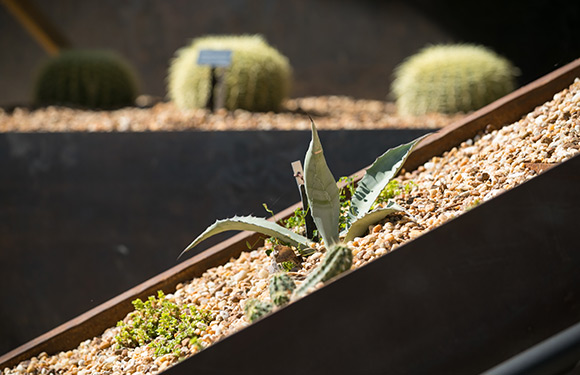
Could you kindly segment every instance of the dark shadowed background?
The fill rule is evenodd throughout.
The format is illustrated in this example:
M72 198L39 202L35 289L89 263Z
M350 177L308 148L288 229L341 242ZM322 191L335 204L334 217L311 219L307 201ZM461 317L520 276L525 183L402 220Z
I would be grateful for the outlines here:
M365 98L383 99L388 95L393 68L405 58L430 43L453 42L482 43L511 59L522 70L521 83L527 83L578 57L580 53L580 27L577 20L580 15L580 3L566 0L551 0L466 2L458 0L410 0L406 1L354 0L234 0L212 1L161 0L99 1L56 0L34 2L37 6L61 31L70 41L73 47L113 49L127 58L137 68L142 80L142 93L165 97L165 79L168 66L174 52L193 38L208 34L261 33L289 59L294 69L295 82L292 97L337 94ZM4 8L0 6L0 95L0 106L29 102L33 73L47 55Z

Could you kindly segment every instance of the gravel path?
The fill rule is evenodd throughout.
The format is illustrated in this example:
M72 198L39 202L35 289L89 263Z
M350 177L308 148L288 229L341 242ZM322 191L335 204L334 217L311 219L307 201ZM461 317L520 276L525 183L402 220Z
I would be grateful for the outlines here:
M33 110L18 107L9 111L0 109L0 132L51 132L74 131L104 132L147 131L182 131L195 130L202 131L219 130L310 130L310 123L304 112L309 113L315 120L319 129L373 129L396 128L439 128L463 116L435 114L417 117L396 115L395 104L388 102L369 100L356 100L346 97L329 96L293 99L286 102L284 110L279 113L253 113L241 110L230 112L223 110L213 113L205 109L189 110L183 111L176 108L172 103L160 102L149 108L127 108L114 111L91 111L57 107L50 107Z
M353 250L355 268L386 254L408 241L504 191L536 176L539 166L562 162L580 151L580 80L576 80L571 87L555 95L553 100L537 108L519 121L489 133L482 133L456 147L439 157L435 157L416 170L397 178L403 184L413 180L413 189L394 198L396 202L405 207L414 220L404 215L394 215L374 227L368 235L356 239L348 244ZM268 299L268 280L273 259L262 248L241 255L225 264L208 270L200 277L178 286L176 291L167 297L177 303L193 303L212 312L216 318L201 337L204 344L209 345L249 324L243 316L243 305L248 298ZM4 374L42 373L81 374L104 373L117 374L126 373L139 375L161 371L177 361L171 354L154 359L151 348L116 349L113 338L120 328L110 328L101 336L84 342L76 349L51 356L44 353L13 368L4 370ZM290 274L298 285L323 256L325 249L317 244L315 253L304 261L302 269ZM198 349L185 347L193 355Z

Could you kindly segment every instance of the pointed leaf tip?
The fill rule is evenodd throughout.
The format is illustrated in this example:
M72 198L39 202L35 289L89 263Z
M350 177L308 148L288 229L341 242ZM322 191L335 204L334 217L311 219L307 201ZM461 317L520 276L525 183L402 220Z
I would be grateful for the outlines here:
M312 131L312 138L305 157L304 174L306 193L312 216L321 236L327 245L338 242L338 225L340 212L339 191L334 178L326 163L323 150L314 121L311 121Z

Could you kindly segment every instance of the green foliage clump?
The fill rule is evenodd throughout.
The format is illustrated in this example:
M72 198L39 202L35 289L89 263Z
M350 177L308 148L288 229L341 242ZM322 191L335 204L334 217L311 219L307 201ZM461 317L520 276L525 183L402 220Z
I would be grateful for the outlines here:
M39 105L58 105L78 107L93 109L112 109L133 105L137 94L137 79L133 68L121 57L109 51L91 50L66 50L46 61L40 69L34 86L34 102Z
M232 50L231 66L223 68L218 68L225 76L225 108L229 110L240 109L257 112L276 111L280 109L282 101L289 95L291 80L291 69L288 59L271 46L259 35L254 36L243 35L239 36L209 36L195 39L191 44L177 51L176 56L171 63L168 78L168 90L170 99L183 109L201 108L206 106L210 96L211 84L211 67L196 65L200 50ZM213 94L217 97L217 92Z
M281 263L280 262L280 267L286 272L291 272L296 266L296 264L290 261L285 261Z
M340 209L339 226L339 230L342 231L346 229L348 224L348 216L347 214L349 211L351 203L351 197L355 194L356 188L356 184L353 177L349 176L343 176L339 178L338 183L343 183L344 185L339 190Z
M399 113L407 115L423 115L431 112L448 113L467 112L476 110L513 91L516 85L516 78L518 71L511 62L483 46L464 44L430 46L413 55L396 68L392 89L395 96Z
M122 327L120 332L115 338L119 346L132 348L148 344L154 348L156 357L171 353L180 356L182 340L189 339L189 345L196 345L201 347L198 337L200 332L205 331L212 318L210 313L198 309L192 304L180 306L166 299L163 292L159 290L157 298L151 295L145 303L141 299L137 299L132 302L136 310L129 314L127 320L118 322L117 326Z
M281 222L285 227L289 229L294 230L298 233L305 232L306 220L307 211L300 207L295 209L294 214L289 217Z
M408 182L403 185L396 180L391 180L376 199L375 204L385 203L397 196L403 193L410 193L413 188L418 185L412 181Z
M280 224L286 228L298 234L304 235L306 232L306 219L307 211L300 207L295 209L294 213L286 219L280 220ZM272 245L278 245L291 246L290 243L285 242L274 236L272 236L267 239ZM312 254L313 250L309 248L299 247L298 250L301 256L308 256ZM283 262L281 265L284 270L289 271L295 267L295 264L291 262ZM274 212L263 202L263 206L268 213L275 219ZM265 250L267 255L271 255L272 249ZM317 231L314 229L314 237L317 237Z

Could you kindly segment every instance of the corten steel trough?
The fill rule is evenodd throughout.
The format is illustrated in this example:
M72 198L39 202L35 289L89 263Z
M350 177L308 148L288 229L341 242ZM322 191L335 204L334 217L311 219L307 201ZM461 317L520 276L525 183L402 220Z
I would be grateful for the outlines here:
M402 246L398 250L347 274L304 298L217 343L166 371L170 374L210 373L353 373L362 374L389 373L480 373L580 321L580 254L577 237L577 220L580 197L580 157L575 157L556 166L527 182L480 205L460 216ZM246 242L254 243L260 235L242 232L1 357L0 368L13 365L43 351L51 353L75 347L83 340L96 336L125 316L131 309L130 300L144 298L161 289L170 293L178 283L200 275L205 269L224 263L247 249ZM411 170L488 127L495 128L514 122L570 85L580 74L580 59L569 64L497 101L422 141L406 162L405 169ZM278 213L277 218L289 216L299 204Z
M217 218L251 214L267 215L261 204L266 203L271 210L278 211L295 202L299 197L290 163L303 157L311 136L310 131L189 131L185 132L126 132L0 133L0 277L0 282L18 289L18 294L9 289L0 290L0 299L11 299L11 304L0 304L0 354L5 353L167 269L175 265L178 252ZM345 175L369 163L387 147L393 147L427 133L428 129L395 129L391 130L341 130L320 132L329 150L349 150L349 153L332 152L327 160L338 176ZM231 236L232 232L211 238L199 248L198 252Z

